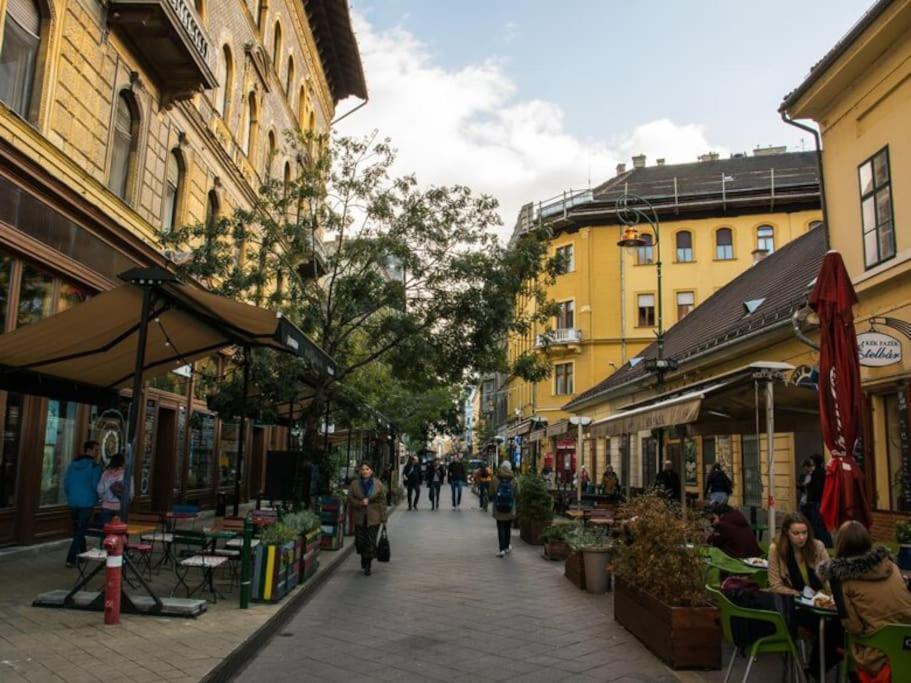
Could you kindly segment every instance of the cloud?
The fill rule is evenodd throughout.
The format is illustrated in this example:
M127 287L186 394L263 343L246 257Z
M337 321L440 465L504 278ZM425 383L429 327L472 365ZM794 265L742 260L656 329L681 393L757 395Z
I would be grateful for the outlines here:
M500 201L504 236L509 234L523 203L543 201L571 188L580 189L603 182L614 174L617 161L627 161L632 154L645 153L650 161L661 156L669 163L691 161L710 149L725 151L710 144L703 126L696 124L678 124L669 119L644 122L632 130L611 136L606 130L604 139L582 140L565 129L562 109L552 101L523 98L496 58L451 69L435 64L425 44L401 26L379 31L362 16L353 15L370 95L369 105L339 123L335 131L345 135L364 135L376 129L390 138L399 152L397 172L414 172L425 185L464 184L495 197Z

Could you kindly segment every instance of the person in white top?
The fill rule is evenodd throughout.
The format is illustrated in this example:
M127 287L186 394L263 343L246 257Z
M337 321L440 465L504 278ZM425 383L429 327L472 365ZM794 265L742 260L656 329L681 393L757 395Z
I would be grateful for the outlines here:
M101 509L100 521L103 526L120 512L122 498L124 491L124 456L120 453L116 453L111 458L107 467L102 474L97 487L97 492L101 501Z

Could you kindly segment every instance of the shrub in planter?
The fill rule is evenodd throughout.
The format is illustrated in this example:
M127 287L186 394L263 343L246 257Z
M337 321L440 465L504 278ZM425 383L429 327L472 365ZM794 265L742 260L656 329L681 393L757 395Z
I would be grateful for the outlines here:
M578 524L573 522L554 522L543 529L539 535L539 539L544 545L544 553L546 558L550 560L561 561L565 560L570 552L568 537L573 534Z
M608 590L608 565L613 544L608 531L602 527L590 527L582 526L578 532L573 535L573 544L582 551L585 577L585 590L594 594L602 594Z
M611 564L616 579L614 599L615 619L636 636L655 654L673 668L719 668L721 661L721 638L717 610L707 601L704 589L707 568L695 547L687 544L704 538L703 530L694 516L683 518L678 507L660 496L650 493L632 500L621 507L619 518L626 519L620 539L615 542Z
M516 514L522 540L532 545L541 545L540 534L553 518L553 501L542 478L535 473L520 477L518 484L517 505Z
M303 540L295 529L280 522L278 522L263 529L261 536L261 544L254 550L254 567L252 585L252 600L271 602L279 600L292 588L297 584L299 575L299 561Z

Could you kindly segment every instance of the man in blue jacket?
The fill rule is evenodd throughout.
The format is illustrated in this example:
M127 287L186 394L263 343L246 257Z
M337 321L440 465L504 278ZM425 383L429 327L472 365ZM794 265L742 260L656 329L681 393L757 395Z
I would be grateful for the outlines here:
M67 554L66 563L67 568L75 566L77 555L86 549L85 535L93 514L98 497L97 487L101 474L101 468L98 461L100 453L100 445L97 441L91 440L84 443L83 453L70 463L65 474L64 489L71 516L73 531L73 538Z

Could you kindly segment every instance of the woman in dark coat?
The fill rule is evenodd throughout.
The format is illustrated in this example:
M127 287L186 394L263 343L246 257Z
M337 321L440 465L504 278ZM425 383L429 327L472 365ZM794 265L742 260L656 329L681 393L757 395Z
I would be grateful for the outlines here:
M365 575L371 575L371 564L376 551L378 529L386 520L385 487L375 475L369 463L363 462L359 468L359 476L351 482L348 495L348 503L352 511L355 528L355 543L356 551L361 557L361 565Z

